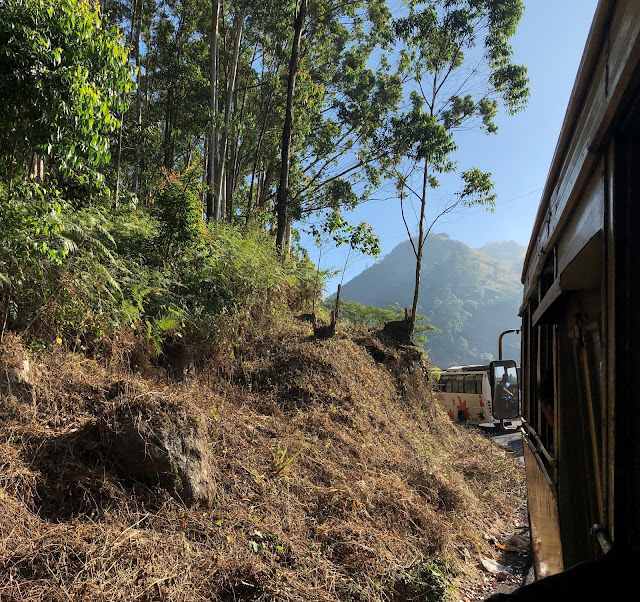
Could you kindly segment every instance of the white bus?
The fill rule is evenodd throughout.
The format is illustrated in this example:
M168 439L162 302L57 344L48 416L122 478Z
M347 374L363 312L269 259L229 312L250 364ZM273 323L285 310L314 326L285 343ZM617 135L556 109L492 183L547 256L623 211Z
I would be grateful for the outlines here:
M489 380L489 365L473 365L471 366L455 366L442 371L436 389L436 400L454 422L466 424L491 426L499 421L494 419L492 414L491 391Z

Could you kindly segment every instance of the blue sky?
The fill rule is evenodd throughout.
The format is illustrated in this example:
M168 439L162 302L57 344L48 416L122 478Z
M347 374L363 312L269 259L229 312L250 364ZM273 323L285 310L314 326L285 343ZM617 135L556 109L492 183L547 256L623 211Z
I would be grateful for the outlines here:
M478 247L488 242L503 240L514 240L523 245L528 245L536 213L594 12L598 0L525 0L526 9L516 35L512 40L516 62L528 66L531 94L527 109L514 116L501 115L498 119L499 133L489 136L480 131L470 132L456 138L459 148L455 156L460 168L476 167L493 173L497 203L494 214L472 208L436 225L433 232L444 232L472 247ZM391 186L375 195L376 200L365 203L346 216L352 223L369 222L381 240L382 257L407 238L399 207ZM345 283L374 262L371 258L351 252L344 279ZM342 268L347 257L347 248L324 251L321 268ZM331 281L326 292L332 294L340 280L340 275ZM436 193L440 196L457 192L443 185ZM314 249L309 248L313 258L317 259Z

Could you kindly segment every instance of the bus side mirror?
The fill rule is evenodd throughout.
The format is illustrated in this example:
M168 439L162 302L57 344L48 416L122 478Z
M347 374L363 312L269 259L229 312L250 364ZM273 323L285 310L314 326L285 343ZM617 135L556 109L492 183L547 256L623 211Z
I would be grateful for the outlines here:
M511 360L502 360L490 362L490 380L492 395L493 416L497 419L516 419L520 414L520 391L517 370L515 361Z

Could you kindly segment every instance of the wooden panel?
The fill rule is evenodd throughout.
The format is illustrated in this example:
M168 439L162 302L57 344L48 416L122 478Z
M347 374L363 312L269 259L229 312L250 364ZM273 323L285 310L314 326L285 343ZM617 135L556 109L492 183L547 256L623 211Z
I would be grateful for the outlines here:
M531 533L531 538L534 557L534 567L537 580L563 571L563 560L557 504L549 484L536 457L527 444L525 436L524 454L528 496L528 505Z
M572 291L592 289L601 289L603 280L602 271L604 263L604 231L599 229L564 269L560 277L563 291Z
M561 274L569 264L594 236L598 232L604 229L604 186L602 170L602 162L600 162L572 215L566 226L562 236L557 242L558 273Z
M604 339L607 360L604 364L606 389L604 395L607 411L607 461L608 521L610 525L616 525L615 498L613 494L615 486L615 432L616 422L615 418L616 376L616 337L615 290L616 276L615 249L613 200L614 190L614 167L616 163L616 156L615 143L611 143L605 166L605 177L607 181L606 208L605 218L606 253L603 264L604 276L602 281L605 285L603 305L604 311L603 322L607 335Z
M635 0L619 2L610 27L610 34L604 45L603 51L595 69L591 84L588 89L578 121L578 126L567 151L550 204L552 208L549 224L550 231L556 233L557 225L565 215L571 197L577 195L580 191L576 185L585 171L593 169L596 157L630 81L640 59L640 4Z
M536 326L540 320L549 309L554 302L560 297L563 291L560 278L557 278L547 292L532 317L531 322L532 326Z
M640 397L637 393L638 374L640 363L640 313L637 308L640 297L640 270L638 265L640 253L640 237L637 230L640 219L640 169L640 140L636 132L640 131L640 108L627 126L627 139L620 139L616 149L616 164L613 198L613 225L615 249L615 281L614 285L615 303L615 386L613 415L615 422L615 474L614 479L615 513L614 535L617 546L631 548L640 546L640 438Z

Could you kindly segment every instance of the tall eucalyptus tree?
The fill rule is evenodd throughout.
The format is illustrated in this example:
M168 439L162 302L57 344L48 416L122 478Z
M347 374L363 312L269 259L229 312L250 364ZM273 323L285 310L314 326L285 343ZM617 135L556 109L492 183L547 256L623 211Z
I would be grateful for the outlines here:
M393 120L393 133L396 153L406 158L403 169L395 170L404 221L416 259L414 295L406 332L409 340L413 334L418 306L423 248L431 228L440 217L464 206L480 205L492 210L495 204L491 175L476 168L459 170L453 156L458 147L453 135L461 130L477 128L489 134L497 133L495 118L501 104L508 115L524 109L529 96L528 79L526 67L512 63L513 51L509 41L515 33L524 8L522 0L409 0L409 14L396 21L396 32L401 44L401 70L412 85L410 110ZM462 189L437 209L432 202L434 219L427 224L429 190L441 186L436 174L456 172L461 177ZM417 235L413 234L405 217L404 202L407 197L413 197L419 205Z
M282 248L287 222L322 210L353 206L369 194L368 184L376 185L388 164L389 149L380 133L391 115L401 95L400 78L390 72L389 64L383 59L378 70L371 69L368 64L374 50L388 48L392 39L391 16L384 0L358 0L353 2L309 0L304 11L299 10L294 26L294 37L300 28L300 49L294 65L295 44L292 48L289 72L290 84L294 70L298 77L298 94L291 99L291 119L284 118L281 169L277 209L278 232L276 244ZM291 152L285 153L285 143L291 137Z

